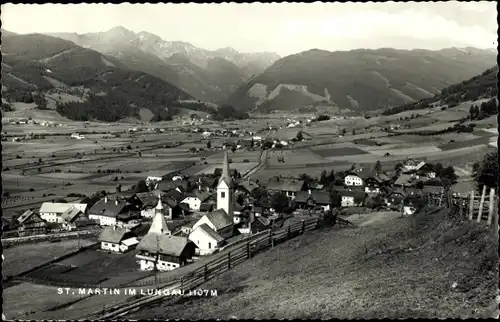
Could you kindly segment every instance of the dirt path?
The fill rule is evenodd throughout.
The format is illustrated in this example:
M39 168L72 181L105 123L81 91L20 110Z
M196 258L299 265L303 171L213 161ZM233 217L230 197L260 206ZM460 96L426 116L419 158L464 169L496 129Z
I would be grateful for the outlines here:
M357 226L362 227L374 224L382 224L390 220L401 217L401 212L391 211L385 211L383 212L378 212L366 214L354 214L344 218Z

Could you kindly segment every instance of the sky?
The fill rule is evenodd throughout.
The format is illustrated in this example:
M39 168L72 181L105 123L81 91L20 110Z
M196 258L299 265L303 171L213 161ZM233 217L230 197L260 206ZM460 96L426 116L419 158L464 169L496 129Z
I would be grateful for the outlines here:
M198 47L214 50L220 48L231 47L241 52L258 52L269 51L284 56L311 49L320 49L332 51L365 48L371 49L389 47L404 49L420 48L433 50L450 47L460 47L497 48L497 20L496 1L468 2L448 1L444 2L327 3L283 3L265 4L261 3L241 4L230 3L220 4L73 4L69 5L59 4L6 4L1 6L2 29L23 34L31 33L70 32L82 33L105 31L117 26L122 26L135 32L146 31L157 35L165 40L188 42Z

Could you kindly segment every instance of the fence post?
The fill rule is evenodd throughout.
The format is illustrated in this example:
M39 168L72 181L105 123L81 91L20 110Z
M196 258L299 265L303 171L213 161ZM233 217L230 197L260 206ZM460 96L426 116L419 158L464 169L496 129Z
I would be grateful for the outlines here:
M231 267L231 258L230 254L232 253L228 252L228 269L232 268Z
M480 223L482 215L484 202L486 191L486 186L483 186L482 194L481 197L480 201L479 210L477 218L477 223Z
M207 265L206 263L204 266L204 279L206 282L208 278Z
M302 220L302 227L301 234L304 234L305 230L305 220Z
M251 258L251 254L250 241L247 243L247 257L250 258Z
M474 191L471 191L470 194L471 194L470 198L469 213L469 220L473 220L474 203L474 199L475 195Z
M275 246L275 242L272 230L270 231L271 243L271 247L274 247Z
M461 219L463 216L463 199L460 198L459 201L458 205L459 207L459 215Z
M488 219L488 223L487 221L488 226L491 226L492 220L494 215L494 211L495 193L495 188L490 188L490 194L489 199L490 197L489 204L489 208Z
M291 231L290 227L292 226L288 226L287 235L287 239L289 239L291 235Z

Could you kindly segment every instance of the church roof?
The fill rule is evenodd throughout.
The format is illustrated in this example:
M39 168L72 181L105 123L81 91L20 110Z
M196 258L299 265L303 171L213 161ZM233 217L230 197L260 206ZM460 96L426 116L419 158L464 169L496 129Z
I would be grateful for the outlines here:
M230 173L228 158L228 154L226 150L224 153L224 158L222 170L222 174L219 180L219 184L224 181L229 187L233 187L233 183Z
M156 213L155 217L153 219L150 229L149 228L148 234L150 233L154 233L162 235L167 234L170 230L168 227L163 214L161 211Z

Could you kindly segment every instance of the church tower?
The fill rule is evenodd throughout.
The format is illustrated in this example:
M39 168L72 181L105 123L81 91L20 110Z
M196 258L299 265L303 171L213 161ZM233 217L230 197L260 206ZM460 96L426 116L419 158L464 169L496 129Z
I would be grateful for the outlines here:
M148 233L154 233L162 235L170 235L171 233L167 225L163 212L163 206L161 201L161 197L159 195L159 200L157 205L155 208L155 215Z
M234 194L234 188L233 181L230 175L230 173L227 150L224 155L224 159L223 163L222 172L217 188L217 209L224 209L229 216L233 216Z

